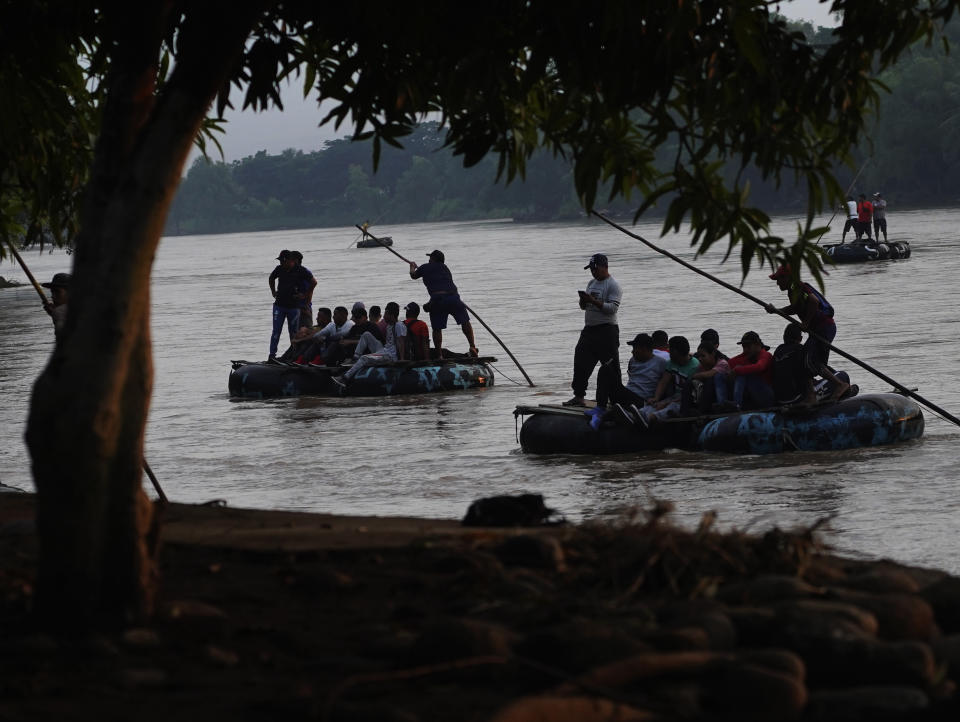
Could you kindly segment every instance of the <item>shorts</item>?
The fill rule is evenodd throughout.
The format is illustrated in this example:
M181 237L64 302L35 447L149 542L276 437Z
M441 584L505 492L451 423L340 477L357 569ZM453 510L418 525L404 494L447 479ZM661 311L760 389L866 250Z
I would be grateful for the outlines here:
M837 330L835 323L825 323L813 329L804 345L806 366L809 374L815 376L821 374L823 369L828 363L830 351L829 345L835 337ZM820 341L817 336L825 340Z
M458 326L469 322L469 315L466 308L458 294L430 296L430 314L431 328L441 330L446 329L448 316L452 315Z

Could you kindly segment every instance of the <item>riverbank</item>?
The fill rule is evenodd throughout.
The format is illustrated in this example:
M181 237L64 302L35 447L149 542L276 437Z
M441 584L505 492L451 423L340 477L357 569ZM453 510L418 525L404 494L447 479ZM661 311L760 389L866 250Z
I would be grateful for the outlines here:
M0 495L0 719L157 719L495 720L706 719L779 720L955 719L958 710L955 681L960 671L960 579L932 570L839 558L822 547L811 529L792 533L774 530L759 536L712 532L709 517L695 533L671 527L663 508L614 524L502 529L462 527L457 521L318 515L171 504L164 512L161 609L152 627L128 629L123 635L67 643L30 631L28 614L36 565L32 494Z

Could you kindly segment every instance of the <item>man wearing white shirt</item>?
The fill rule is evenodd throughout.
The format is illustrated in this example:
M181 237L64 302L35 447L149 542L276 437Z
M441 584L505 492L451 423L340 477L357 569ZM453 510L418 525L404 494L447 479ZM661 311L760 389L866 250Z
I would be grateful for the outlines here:
M360 371L369 366L386 365L398 360L405 358L405 339L407 332L407 326L399 321L399 305L395 302L389 302L384 309L384 319L386 323L385 343L381 344L377 338L369 333L363 333L356 351L361 354L354 362L352 366L343 374L342 385L347 386ZM334 382L341 383L338 379L334 378Z
M341 305L334 309L332 321L322 328L312 336L310 346L297 358L296 363L309 363L317 365L323 364L323 350L342 338L353 328L354 322L347 318L347 309Z

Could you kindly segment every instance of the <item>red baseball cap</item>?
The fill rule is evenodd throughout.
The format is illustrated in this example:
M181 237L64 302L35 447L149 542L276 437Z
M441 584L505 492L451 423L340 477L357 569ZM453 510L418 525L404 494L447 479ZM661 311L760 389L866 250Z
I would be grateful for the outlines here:
M791 276L791 270L789 264L784 264L779 267L774 273L769 275L769 278L773 280L777 280Z

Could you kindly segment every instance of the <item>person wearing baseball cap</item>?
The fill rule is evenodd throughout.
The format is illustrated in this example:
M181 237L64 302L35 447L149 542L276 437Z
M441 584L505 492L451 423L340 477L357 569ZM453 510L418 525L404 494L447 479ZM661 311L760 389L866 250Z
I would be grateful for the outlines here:
M789 305L778 309L772 302L765 305L766 312L787 315L796 315L802 330L809 333L805 345L805 403L812 403L816 401L813 379L817 374L828 380L833 388L832 398L836 400L855 393L849 383L837 377L828 365L830 346L836 335L837 329L834 317L834 309L821 292L808 283L802 282L796 277L788 264L784 264L768 277L776 281L779 289L788 293Z
M426 323L419 319L420 307L416 302L410 302L404 307L405 315L403 323L407 326L408 352L410 360L430 360L429 352L430 332Z
M608 391L622 384L619 357L619 331L617 315L622 295L620 284L609 274L609 263L606 254L596 253L591 256L583 268L590 271L592 278L586 285L586 290L578 291L580 308L585 312L584 325L575 348L572 385L573 397L564 403L565 406L586 407L585 397L589 379L595 367L599 364L596 399L598 409L603 410L608 402Z
M768 408L774 404L773 381L773 359L768 346L764 345L758 333L754 331L747 331L738 343L743 347L743 351L729 360L730 375L733 379L733 403L737 410Z
M876 192L873 196L873 213L874 235L875 239L879 242L879 235L882 230L884 242L887 242L887 232L886 213L887 203L880 192Z
M641 410L650 398L654 396L659 382L662 377L668 362L654 353L654 344L651 336L645 333L640 333L625 344L632 348L632 353L628 363L628 380L625 387L617 377L610 378L614 386L605 393L612 405L627 422L634 424L640 423L642 418ZM598 376L598 385L608 382L608 375Z
M54 326L55 338L59 338L64 328L67 312L68 292L71 281L71 273L55 273L50 282L41 283L41 286L51 291L51 301L43 304L44 310L51 316Z
M291 344L300 326L301 307L305 305L309 306L313 291L317 283L312 273L301 265L302 255L298 252L285 249L278 254L277 260L281 263L269 274L268 284L274 300L272 312L273 325L268 354L268 363L275 363L281 332L285 322L287 325ZM307 326L310 318L308 314Z
M443 331L447 325L448 316L452 316L461 329L469 344L468 354L474 357L478 356L474 333L467 308L460 298L457 288L453 281L452 274L446 264L443 252L436 249L427 254L428 262L419 266L410 260L410 279L421 278L430 296L428 303L424 305L424 309L429 311L437 358L442 358Z

